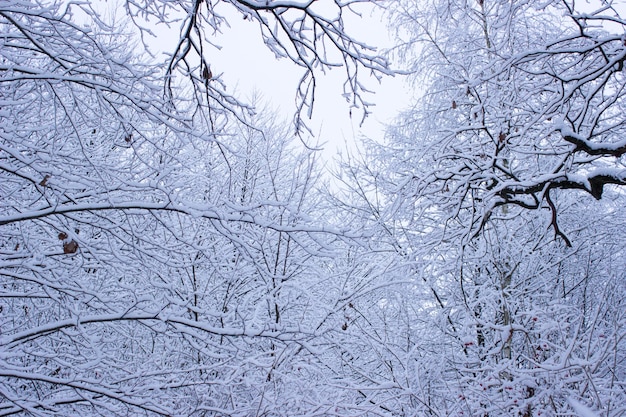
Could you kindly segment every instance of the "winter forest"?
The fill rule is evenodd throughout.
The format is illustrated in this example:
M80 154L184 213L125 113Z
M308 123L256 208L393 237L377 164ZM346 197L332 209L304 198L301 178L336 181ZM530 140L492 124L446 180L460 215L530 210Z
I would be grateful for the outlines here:
M620 208L626 206L626 4L603 0L117 0L0 0L0 416L433 416L626 417L626 215ZM349 102L352 117L360 121L376 111L376 98L363 80L405 77L412 103L396 115L381 138L359 137L357 145L330 164L321 157L311 120L320 86L331 69L344 77L335 99ZM220 46L220 35L234 20L247 21L263 46L300 76L286 119L258 100L238 96L210 57ZM382 47L359 38L359 21L375 13L388 29L394 45Z

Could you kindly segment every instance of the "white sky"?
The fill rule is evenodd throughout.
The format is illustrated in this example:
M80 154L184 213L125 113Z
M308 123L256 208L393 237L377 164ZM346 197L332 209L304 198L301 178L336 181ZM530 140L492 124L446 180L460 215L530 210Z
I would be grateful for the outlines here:
M286 59L277 60L263 43L258 23L244 19L230 5L222 4L218 12L228 18L228 26L222 25L222 32L209 39L222 49L206 48L205 52L214 76L221 75L221 79L226 85L228 92L245 101L257 93L265 104L279 112L279 116L289 123L293 120L297 84L303 73L301 68ZM338 151L354 148L355 138L362 136L378 139L382 137L385 123L389 123L410 101L410 89L402 76L386 77L380 83L373 77L360 80L369 89L375 93L366 95L366 101L376 105L369 108L370 114L363 125L359 126L363 115L359 109L353 110L351 119L349 105L342 96L345 69L336 67L325 75L318 74L318 83L313 118L308 124L316 137L314 143L324 143L323 157L330 162ZM379 9L376 13L363 13L363 19L349 18L347 32L358 40L379 48L391 47L392 43L382 13ZM172 51L181 29L175 25L169 28L158 25L153 29L157 39L148 39L153 53L157 51ZM90 3L115 22L115 15L123 16L121 0L104 0ZM366 77L368 72L360 70L360 76Z
M229 20L230 28L223 27L223 34L216 37L214 41L221 46L223 50L212 52L211 65L213 74L220 74L230 92L237 91L237 96L245 99L257 92L269 106L278 110L281 117L290 122L295 111L295 98L297 83L302 75L302 69L286 59L277 60L263 43L257 23L242 19L240 14ZM360 128L362 113L358 110L353 110L353 118L349 116L349 105L341 95L345 72L343 68L337 68L318 78L318 87L315 103L313 118L309 125L321 144L325 143L324 156L329 160L336 155L337 151L354 144L354 138L360 135L377 138L383 135L383 124L389 122L410 100L409 91L402 76L387 77L380 83L374 78L365 81L365 85L376 94L366 96L366 101L377 104L370 108L371 114ZM375 16L364 15L362 21L355 19L355 25L350 32L358 39L371 45L385 47L392 44L380 13ZM362 70L363 77L368 73Z

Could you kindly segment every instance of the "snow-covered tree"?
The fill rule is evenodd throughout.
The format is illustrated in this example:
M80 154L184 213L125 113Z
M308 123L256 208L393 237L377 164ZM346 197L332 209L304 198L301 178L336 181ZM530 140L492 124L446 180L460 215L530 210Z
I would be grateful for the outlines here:
M559 227L555 196L559 190L581 190L600 200L608 184L625 185L621 156L624 152L622 115L624 103L622 62L624 58L623 21L618 12L609 4L598 4L596 10L573 2L434 2L425 5L411 2L399 2L397 18L405 23L404 45L398 49L413 66L420 88L419 112L412 113L410 129L423 131L420 142L410 139L403 147L416 150L400 169L417 166L420 172L412 176L405 175L405 188L416 195L437 195L437 204L459 214L469 235L475 234L490 216L500 213L499 207L506 206L510 213L518 208L549 210L555 233L567 243L567 235ZM400 141L405 127L400 125L396 135Z
M211 34L227 23L220 10L230 7L261 25L267 46L304 68L303 82L297 93L301 109L312 104L316 71L341 63L347 66L347 89L360 104L357 69L368 68L378 73L387 72L386 63L344 31L343 18L358 4L332 3L320 8L312 2L194 1L124 3L128 34L106 23L97 3L7 1L0 3L0 303L0 415L237 415L321 413L345 391L326 396L312 391L323 370L322 319L335 311L324 311L327 297L320 279L333 242L346 233L313 216L318 200L314 157L273 125L262 135L251 108L228 94L218 75L212 74L204 52L212 44ZM181 24L180 41L165 59L146 58L146 47L132 28L145 38L156 24ZM296 372L312 376L301 385L293 384Z
M624 398L617 381L623 378L625 324L621 315L624 300L622 247L624 218L617 207L624 202L623 192L612 185L624 185L622 154L622 70L620 62L624 48L620 17L610 6L602 5L593 13L575 10L570 2L529 2L397 1L392 21L402 42L397 51L414 73L417 101L389 129L384 143L366 145L366 159L350 166L347 184L354 191L351 209L369 219L373 227L379 227L376 243L393 249L397 271L404 265L412 284L395 305L407 317L415 317L401 333L414 347L403 351L389 344L385 347L413 373L400 384L407 396L407 413L438 415L554 415L574 411L579 402L602 415L622 415Z

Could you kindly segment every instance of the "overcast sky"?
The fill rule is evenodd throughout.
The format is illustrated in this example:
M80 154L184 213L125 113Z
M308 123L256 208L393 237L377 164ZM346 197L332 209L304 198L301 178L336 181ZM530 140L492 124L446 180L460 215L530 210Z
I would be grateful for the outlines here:
M222 78L230 91L236 91L239 97L248 98L255 92L259 93L272 108L276 108L286 120L291 121L295 110L295 95L298 81L302 75L302 69L285 59L279 60L264 46L257 24L244 19L240 15L229 20L230 28L224 28L221 36L216 37L215 41L222 47L222 51L214 51L211 66L214 74L222 74ZM408 90L403 76L387 77L380 83L373 77L365 82L366 86L376 93L366 98L377 105L371 108L372 113L361 128L361 112L352 111L354 117L350 118L348 103L341 97L344 69L336 68L318 79L318 88L311 127L316 136L326 143L324 154L328 159L334 156L338 150L344 148L344 143L352 144L359 135L378 138L383 134L383 124L389 122L409 101ZM374 16L366 14L361 21L355 20L350 32L370 45L386 47L391 44L385 24L380 13Z
M263 43L258 23L243 19L229 4L219 4L219 13L227 17L228 25L221 26L222 33L210 37L211 42L221 47L221 50L209 48L205 49L214 76L219 76L226 85L228 92L245 101L256 94L262 98L263 104L275 109L288 124L292 121L296 107L295 102L297 84L303 73L302 69L287 59L278 60ZM361 81L375 94L368 94L365 100L376 105L369 108L371 113L361 127L362 111L353 110L351 119L349 105L342 96L345 70L337 67L325 75L318 74L318 80L313 119L308 124L316 137L310 140L325 143L323 155L329 161L340 151L354 146L355 138L362 136L378 139L384 134L384 125L390 122L410 101L410 90L403 76L385 77L380 83L373 77L366 79L367 71L360 71ZM365 13L361 19L349 18L347 32L358 40L381 50L393 45L382 12L378 11ZM181 29L172 25L169 29L158 24L153 30L157 38L143 40L148 41L152 53L172 52ZM115 15L122 16L123 4L105 0L91 5L105 14L110 14L112 21L116 21ZM365 10L372 5L365 5L358 10Z

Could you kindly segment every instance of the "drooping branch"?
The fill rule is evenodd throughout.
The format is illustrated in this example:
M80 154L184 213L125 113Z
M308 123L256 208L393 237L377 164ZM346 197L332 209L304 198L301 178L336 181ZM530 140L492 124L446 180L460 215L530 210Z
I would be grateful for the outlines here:
M626 170L614 169L597 169L586 176L560 173L561 174L548 175L541 177L534 181L525 183L512 184L501 187L497 192L505 204L511 203L521 205L515 200L515 196L526 195L534 195L548 189L576 189L586 191L598 200L602 197L605 185L626 185Z
M213 207L206 207L194 206L190 203L181 204L170 202L157 203L141 201L128 201L114 204L109 202L103 203L92 203L65 205L36 209L32 211L0 217L0 226L48 217L55 215L64 215L81 212L114 211L167 212L185 214L195 217L199 217L220 222L228 222L252 224L281 232L291 233L296 232L334 234L342 236L348 236L343 231L329 227L283 225L265 220L251 211L247 211L242 207L236 212L229 212L220 210Z
M561 237L565 243L567 247L571 247L572 245L570 241L564 233L560 229L557 218L557 209L550 196L550 189L547 189L545 195L546 202L550 208L552 216L551 219L551 225L554 229L555 235Z
M563 133L563 139L568 142L576 146L573 152L584 152L589 155L598 156L607 156L620 157L626 153L626 139L616 143L603 144L599 143L594 143L586 139L579 135L577 135L572 132Z

